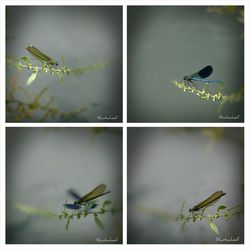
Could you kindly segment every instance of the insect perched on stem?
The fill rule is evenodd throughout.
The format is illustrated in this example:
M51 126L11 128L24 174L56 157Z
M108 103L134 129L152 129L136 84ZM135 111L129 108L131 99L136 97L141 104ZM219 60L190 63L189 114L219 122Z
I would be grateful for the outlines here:
M189 209L190 214L192 212L196 212L203 208L205 208L212 205L216 202L223 196L227 193L223 193L223 191L218 191L214 193L205 200L199 203L192 208Z
M68 192L71 196L75 198L77 200L72 204L64 204L64 208L65 207L69 209L77 210L82 208L82 206L84 206L90 209L95 207L98 205L94 202L91 201L93 201L97 198L106 194L110 193L110 191L106 191L105 193L106 185L104 184L100 184L91 191L85 195L81 197L77 192L71 189Z
M185 83L191 86L195 83L194 82L206 83L207 84L214 83L218 83L222 84L224 82L220 80L212 80L204 79L211 75L213 71L213 67L210 65L208 65L197 72L186 76L185 75L183 79Z
M33 45L29 45L26 49L30 54L38 60L51 66L58 66L58 62L46 55L39 50L34 46Z

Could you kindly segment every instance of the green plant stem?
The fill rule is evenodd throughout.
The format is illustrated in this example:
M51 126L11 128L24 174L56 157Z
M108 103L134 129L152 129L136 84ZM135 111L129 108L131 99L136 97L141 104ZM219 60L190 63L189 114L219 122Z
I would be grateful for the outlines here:
M203 86L201 90L194 86L190 86L186 84L183 82L173 81L176 87L186 92L194 94L200 97L201 99L206 100L211 100L214 102L218 101L219 103L219 105L217 111L219 114L222 110L222 109L226 103L232 103L241 101L244 97L244 89L243 87L239 89L240 90L229 95L222 94L221 90L222 92L223 85L220 86L217 92L218 93L210 93L207 89L207 85Z

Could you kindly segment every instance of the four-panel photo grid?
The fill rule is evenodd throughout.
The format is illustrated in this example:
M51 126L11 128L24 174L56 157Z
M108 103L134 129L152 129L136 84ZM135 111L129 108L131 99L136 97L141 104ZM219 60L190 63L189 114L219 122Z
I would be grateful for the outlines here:
M0 0L0 50L1 58L0 113L1 131L0 209L0 250L30 249L96 249L136 250L143 249L213 249L250 250L249 228L250 224L249 183L250 114L248 110L250 103L250 0L180 0L162 0L158 1L136 0L98 1L28 0Z

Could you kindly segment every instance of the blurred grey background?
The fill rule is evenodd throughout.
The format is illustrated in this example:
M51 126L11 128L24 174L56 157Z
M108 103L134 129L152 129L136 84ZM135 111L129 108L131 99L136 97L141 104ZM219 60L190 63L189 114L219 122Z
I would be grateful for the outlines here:
M244 204L244 135L243 128L128 128L128 135L128 239L128 243L155 244L217 244L221 243L238 244L244 242L244 217L242 213L240 217L234 216L227 222L224 217L214 220L219 230L221 239L239 238L239 241L220 242L215 240L217 236L210 228L207 221L188 222L181 231L182 222L174 220L181 209L181 205L185 202L183 213L188 216L188 210L220 189L226 193L217 203L206 209L206 214L214 214L219 205L224 205L228 208Z
M103 69L99 69L80 75L69 75L64 77L64 82L60 81L59 77L40 73L32 84L26 88L34 98L44 86L49 86L47 96L55 96L54 105L58 107L61 111L70 112L86 107L87 111L83 112L77 119L71 120L68 117L57 121L84 122L108 122L113 121L118 122L122 120L122 6L116 6L6 6L6 51L7 57L13 57L19 59L24 56L33 57L24 49L29 45L33 45L52 58L56 60L61 64L61 57L63 56L67 67L72 68L85 67L91 64L105 63L110 62L110 65ZM17 77L18 84L25 87L26 83L31 71L23 69L21 73L16 74L16 69L10 68L7 71L7 76L6 83L8 92L10 83L14 76ZM116 120L99 120L96 116L117 116ZM7 121L13 121L13 117L7 114ZM33 117L33 121L39 121L39 115ZM33 63L40 66L40 62L34 60Z
M120 128L15 128L8 128L6 133L7 139L6 194L6 243L29 244L73 244L98 243L95 239L114 239L118 238L117 244L122 242L122 215L121 211L122 203L122 132ZM97 199L100 204L107 199L112 201L111 206L106 208L120 207L120 211L113 215L109 212L99 217L104 225L104 230L100 229L95 223L92 215L70 222L69 231L65 231L66 219L49 219L36 215L24 213L17 208L18 204L45 210L60 214L67 198L69 203L75 201L67 193L68 189L73 188L83 195L89 192L100 183L105 183L110 193Z
M218 8L228 8L223 14L208 12L208 6L128 6L128 13L128 121L134 122L244 122L244 105L243 101L225 105L220 114L224 116L229 115L239 115L239 119L219 119L217 114L218 102L206 101L193 94L184 92L175 86L172 81L182 81L184 76L194 73L208 65L213 65L214 71L209 79L224 80L224 87L222 92L225 96L238 91L244 86L244 9L240 6L218 6ZM212 93L216 92L218 86L214 85L209 88Z

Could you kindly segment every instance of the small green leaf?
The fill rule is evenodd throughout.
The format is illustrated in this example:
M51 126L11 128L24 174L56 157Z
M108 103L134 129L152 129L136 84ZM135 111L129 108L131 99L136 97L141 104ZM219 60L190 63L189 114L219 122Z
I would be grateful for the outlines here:
M84 214L84 218L86 218L88 214L87 208L86 210L85 208L83 212Z
M36 71L32 73L29 77L26 84L29 85L35 80L37 76L37 72Z
M68 230L71 218L69 217L66 224L66 230Z
M217 234L218 236L219 234L219 233L218 229L216 225L213 221L209 221L209 225L213 232Z
M111 201L109 200L105 200L103 204L103 207L107 205L111 204Z
M213 217L215 219L219 218L220 215L218 211L217 213L214 214Z
M63 56L61 56L62 64L64 67L65 65L65 61Z
M225 214L225 218L226 220L230 220L231 219L233 215L232 214L228 212L228 213Z
M107 211L104 209L102 207L98 213L101 214L103 214Z
M101 229L104 229L104 226L102 222L98 217L99 216L94 216L95 222Z
M22 60L28 63L30 62L28 58L29 57L24 56L20 58L22 59Z
M185 201L184 201L181 207L180 214L182 214L185 204Z
M218 213L221 209L222 210L226 208L226 206L222 205L218 207L217 209Z
M16 65L18 71L21 71L22 69L22 65L21 67L22 63L20 62L19 61Z
M187 220L184 220L183 224L182 222L181 230L184 230L184 228L187 222Z

